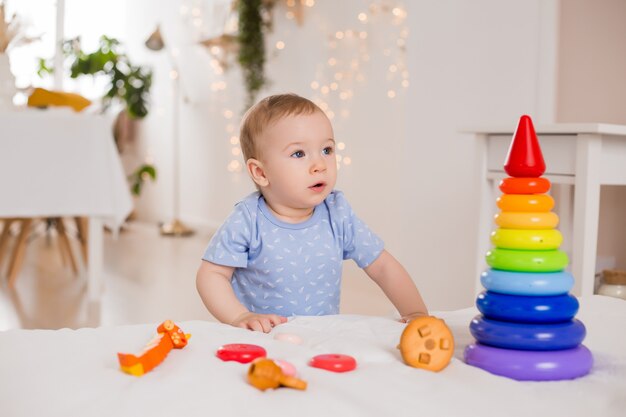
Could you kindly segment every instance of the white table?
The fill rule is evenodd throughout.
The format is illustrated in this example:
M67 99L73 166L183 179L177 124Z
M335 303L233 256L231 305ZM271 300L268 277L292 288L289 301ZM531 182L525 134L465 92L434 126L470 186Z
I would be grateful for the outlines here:
M89 300L96 300L100 295L102 288L103 237L102 227L104 223L117 229L132 210L132 200L112 134L111 122L100 115L79 114L67 109L55 109L45 110L27 109L18 111L0 113L0 218L15 217L50 217L83 216L89 218L88 241L88 263L87 276Z
M599 212L600 185L626 185L626 126L607 124L556 124L535 127L546 164L546 177L554 184L573 184L574 192L573 204L567 203L571 196L564 186L556 204L565 204L560 209L561 228L571 222L572 238L570 267L576 281L573 292L578 295L592 295L594 288ZM489 239L490 231L494 229L493 216L496 211L496 199L500 192L498 188L499 181L507 176L503 167L508 149L516 126L469 129L465 130L474 134L479 143L477 156L479 169L480 215L478 231L478 246L476 275L476 292L481 291L480 274L486 267L484 256L490 245Z

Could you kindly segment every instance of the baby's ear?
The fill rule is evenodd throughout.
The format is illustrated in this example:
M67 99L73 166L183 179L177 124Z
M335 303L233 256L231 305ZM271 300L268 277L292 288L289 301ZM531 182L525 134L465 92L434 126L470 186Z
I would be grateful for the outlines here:
M253 158L251 158L246 161L246 167L251 178L259 187L263 187L268 186L269 182L265 174L263 166L261 162Z

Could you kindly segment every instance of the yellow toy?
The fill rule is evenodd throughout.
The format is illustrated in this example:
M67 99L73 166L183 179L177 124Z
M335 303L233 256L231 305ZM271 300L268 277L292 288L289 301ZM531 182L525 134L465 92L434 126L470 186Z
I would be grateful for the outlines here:
M157 329L158 335L147 344L143 352L138 356L130 354L118 353L118 357L121 370L132 375L141 376L148 372L161 363L173 348L180 349L187 345L188 340L192 335L186 334L170 320L165 320Z
M74 111L79 112L90 105L91 101L80 95L73 93L47 90L42 88L35 88L33 92L28 99L28 107L35 107L64 106L71 107Z

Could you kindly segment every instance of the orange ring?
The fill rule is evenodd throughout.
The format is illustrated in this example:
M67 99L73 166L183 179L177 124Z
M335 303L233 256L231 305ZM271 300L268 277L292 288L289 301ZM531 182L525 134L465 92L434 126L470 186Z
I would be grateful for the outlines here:
M532 194L528 195L510 194L502 194L497 200L497 205L502 211L521 212L549 212L553 208L555 203L553 198L547 194Z
M507 177L500 182L499 187L502 192L506 194L542 194L549 191L551 184L547 178L543 177Z
M545 212L541 213L533 212L500 212L494 216L495 224L502 228L513 229L551 229L556 228L559 222L559 216L553 212Z

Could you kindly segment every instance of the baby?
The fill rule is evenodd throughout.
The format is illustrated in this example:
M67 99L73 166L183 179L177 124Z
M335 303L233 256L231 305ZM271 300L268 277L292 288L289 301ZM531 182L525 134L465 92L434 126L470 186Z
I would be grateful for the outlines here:
M247 170L258 190L235 205L234 210L212 238L204 254L197 276L197 288L204 303L213 316L222 322L252 330L268 332L275 326L285 322L289 316L338 314L342 265L343 259L353 259L382 290L398 310L404 322L427 313L427 309L414 283L402 265L384 249L383 242L355 214L342 192L334 190L337 173L334 136L330 121L319 107L309 100L293 94L268 96L248 110L241 124L240 140Z

